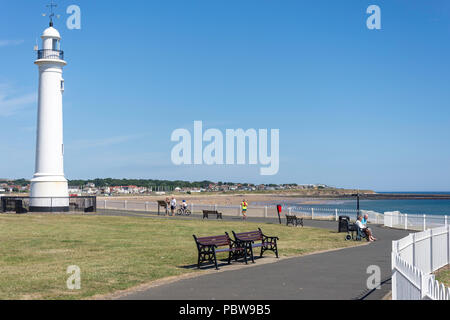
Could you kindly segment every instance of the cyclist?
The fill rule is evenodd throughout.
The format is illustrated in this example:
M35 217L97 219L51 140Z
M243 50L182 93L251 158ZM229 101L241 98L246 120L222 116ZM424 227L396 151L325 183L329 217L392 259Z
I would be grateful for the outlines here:
M188 204L187 204L186 200L183 200L182 205L181 203L180 208L177 213L179 215L187 215L187 216L191 214L191 213L188 208Z
M186 200L183 200L182 203L182 207L181 208L183 212L186 212L186 210L188 206Z

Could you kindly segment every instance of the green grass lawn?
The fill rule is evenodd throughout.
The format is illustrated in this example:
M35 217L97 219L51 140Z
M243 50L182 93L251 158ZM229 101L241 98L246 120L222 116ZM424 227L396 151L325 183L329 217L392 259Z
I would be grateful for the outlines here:
M447 287L450 287L450 266L446 266L448 267L444 268L438 272L435 279L442 283Z
M192 235L205 236L222 234L227 230L231 235L231 230L238 232L251 231L260 226L265 234L280 236L279 249L281 256L301 255L318 251L352 246L358 243L345 241L343 235L330 231L311 228L290 228L278 225L235 222L165 219L150 219L126 217L43 215L0 215L0 299L81 299L125 289L154 280L191 272L202 272L197 270L183 267L195 264L197 259L197 252ZM67 268L70 264L81 267L81 290L71 291L66 288Z

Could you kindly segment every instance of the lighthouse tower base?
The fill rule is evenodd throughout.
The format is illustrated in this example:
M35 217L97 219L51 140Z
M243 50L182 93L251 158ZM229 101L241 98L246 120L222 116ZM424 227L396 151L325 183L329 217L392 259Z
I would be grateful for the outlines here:
M31 181L30 202L30 212L69 212L69 204L68 183L64 176L49 176L35 175Z

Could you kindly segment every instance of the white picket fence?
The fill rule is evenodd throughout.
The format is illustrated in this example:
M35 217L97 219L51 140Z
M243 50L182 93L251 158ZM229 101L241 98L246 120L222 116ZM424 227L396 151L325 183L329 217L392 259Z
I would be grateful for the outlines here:
M392 296L393 300L450 300L450 289L436 281L435 277L432 273L446 266L450 263L450 226L446 225L438 228L431 229L418 233L412 234L398 241L393 241L392 258Z

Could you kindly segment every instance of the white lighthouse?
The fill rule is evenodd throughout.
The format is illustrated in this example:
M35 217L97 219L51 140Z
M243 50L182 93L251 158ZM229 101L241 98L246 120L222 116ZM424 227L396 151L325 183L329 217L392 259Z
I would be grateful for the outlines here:
M42 33L42 46L35 63L39 69L39 86L37 132L35 168L35 174L31 181L30 202L30 212L64 212L69 210L68 183L64 176L64 167L63 158L64 154L63 135L63 121L62 98L64 90L63 67L67 64L64 60L64 54L60 46L61 37L59 33L53 26L52 20L49 27Z

